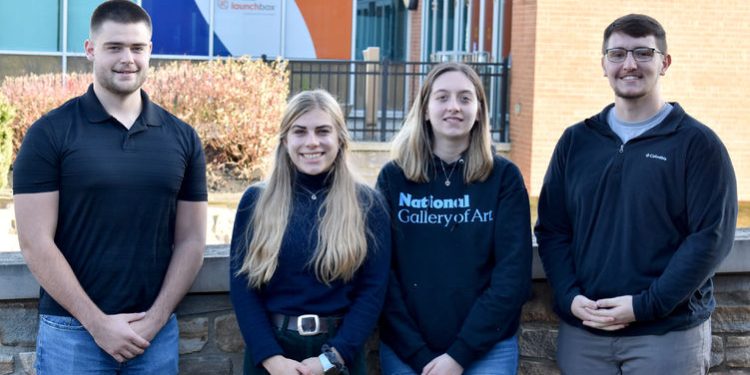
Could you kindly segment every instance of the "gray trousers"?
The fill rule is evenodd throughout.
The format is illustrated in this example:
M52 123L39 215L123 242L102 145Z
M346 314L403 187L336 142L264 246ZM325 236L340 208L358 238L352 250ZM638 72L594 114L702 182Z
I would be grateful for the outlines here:
M673 331L663 335L653 335L610 337L593 334L583 329L560 322L558 338L557 361L563 375L670 375L705 375L709 369L711 345L710 319L698 326L684 331Z

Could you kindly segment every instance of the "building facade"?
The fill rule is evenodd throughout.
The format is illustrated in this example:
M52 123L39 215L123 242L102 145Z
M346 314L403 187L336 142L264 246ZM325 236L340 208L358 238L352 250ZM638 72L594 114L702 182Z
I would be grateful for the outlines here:
M455 60L479 62L511 62L509 95L493 95L493 106L507 100L510 133L499 140L511 142L510 156L521 169L531 195L537 195L554 145L566 127L601 110L614 99L600 66L602 30L614 19L627 13L645 13L658 19L666 29L673 63L662 82L666 98L679 102L691 114L711 127L726 143L737 174L740 200L750 201L750 126L750 101L747 94L750 78L744 71L750 60L750 3L741 0L693 1L603 0L596 2L576 0L187 0L179 1L135 0L152 14L154 21L154 64L175 59L208 59L224 56L252 55L314 61L327 60L362 60L365 47L380 47L379 60L418 62ZM0 77L19 74L90 70L83 51L90 13L102 0L29 0L0 2ZM407 102L415 90L412 86L396 96ZM348 90L347 102L356 102L357 90Z

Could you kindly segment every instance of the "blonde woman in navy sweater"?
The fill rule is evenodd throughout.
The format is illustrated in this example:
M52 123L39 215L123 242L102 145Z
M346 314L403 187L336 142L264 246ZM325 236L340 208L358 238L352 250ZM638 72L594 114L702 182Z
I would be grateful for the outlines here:
M394 141L394 160L384 167L378 178L378 188L383 192L389 206L393 227L393 264L381 329L381 367L384 374L516 374L518 361L517 332L521 307L529 296L531 261L530 209L526 190L519 169L507 160L493 154L489 131L488 105L480 79L468 65L451 63L436 66L428 75L402 129Z
M342 111L333 97L324 90L301 92L291 99L283 116L272 174L264 183L251 186L242 197L237 213L231 246L232 253L230 295L246 346L244 374L365 374L363 344L373 331L383 303L390 259L390 228L386 210L378 193L357 181L348 165L348 135Z

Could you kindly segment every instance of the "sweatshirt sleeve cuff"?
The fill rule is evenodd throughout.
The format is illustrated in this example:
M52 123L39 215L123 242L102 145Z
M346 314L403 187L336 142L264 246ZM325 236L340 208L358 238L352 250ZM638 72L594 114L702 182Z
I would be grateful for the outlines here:
M283 350L274 346L272 347L270 346L265 350L252 351L252 361L255 367L261 367L263 361L276 355L284 355ZM247 347L246 350L250 350Z
M579 319L574 316L571 309L572 303L576 296L581 295L581 291L577 288L575 289L567 294L568 295L563 296L561 302L562 306L560 306L560 312L564 314L568 317L574 319Z
M638 295L634 295L632 299L633 310L636 321L645 321L652 320L656 317L653 311L654 310L649 308L646 299L645 295L643 293Z
M349 346L344 344L342 341L333 339L327 343L330 347L334 347L343 360L345 365L351 365L354 360L354 353Z
M457 362L466 370L476 359L477 356L475 352L470 348L462 341L458 340L452 344L449 348L446 353L449 355Z
M437 356L428 348L424 346L411 356L407 360L408 365L416 372L421 373L423 368L431 361Z

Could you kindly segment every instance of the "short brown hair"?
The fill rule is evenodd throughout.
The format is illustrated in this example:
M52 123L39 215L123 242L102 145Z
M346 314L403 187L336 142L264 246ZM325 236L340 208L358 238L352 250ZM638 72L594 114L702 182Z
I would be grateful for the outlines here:
M152 24L151 19L147 12L141 7L129 0L109 0L99 5L93 12L90 23L90 32L93 33L98 30L105 21L112 21L118 23L129 24L142 22L146 25L150 32L152 31Z
M603 37L602 54L606 53L607 43L610 37L614 33L622 33L632 37L638 38L652 35L655 37L657 47L663 54L667 54L666 32L660 23L650 16L639 14L630 14L619 18L614 21L605 29Z

